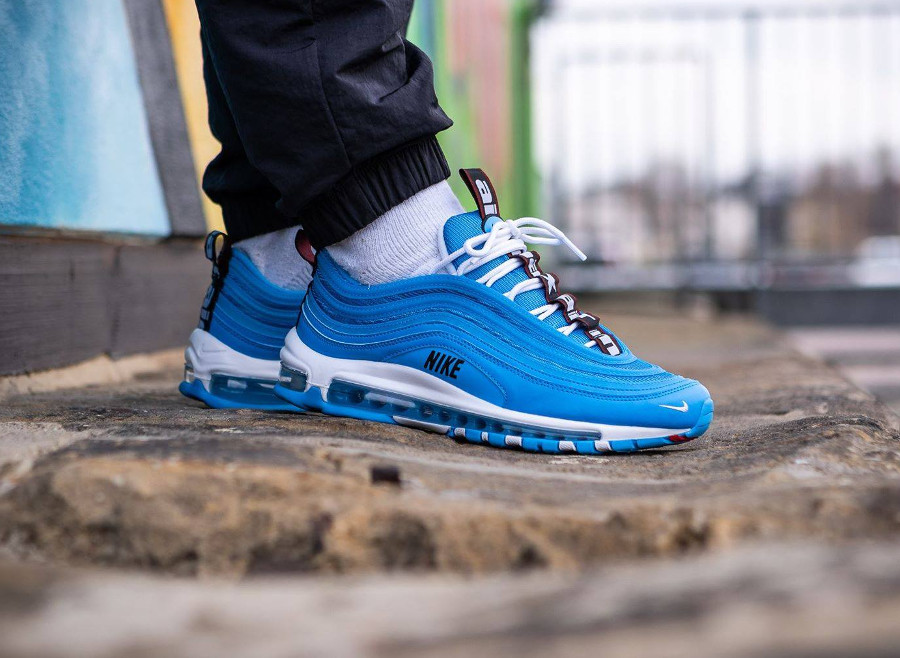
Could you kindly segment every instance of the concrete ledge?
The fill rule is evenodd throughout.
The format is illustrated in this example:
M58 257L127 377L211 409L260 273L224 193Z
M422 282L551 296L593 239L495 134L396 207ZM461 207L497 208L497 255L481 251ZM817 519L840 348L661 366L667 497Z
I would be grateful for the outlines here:
M124 384L9 397L0 414L10 445L27 429L52 434L59 449L30 456L24 465L12 458L0 475L0 541L11 551L64 563L141 567L183 574L241 575L271 571L344 572L408 569L470 573L529 568L580 569L611 561L729 549L747 542L813 540L834 543L900 536L900 447L892 418L882 406L822 363L792 352L768 329L744 319L711 321L650 317L613 319L625 339L650 358L707 382L717 402L717 420L707 437L679 448L626 456L593 457L536 455L459 444L447 438L407 428L319 416L208 410L177 395L178 370ZM372 481L372 470L385 463L400 473L395 484Z
M165 372L171 372L183 364L183 349L176 348L148 354L143 354L114 359L104 355L70 366L21 375L0 377L0 401L19 395L50 392L68 389L101 385L124 384L138 377Z
M717 420L706 437L680 447L641 454L603 457L551 456L482 448L417 430L320 416L208 410L177 395L181 355L171 355L171 369L129 379L129 368L115 384L8 395L0 410L0 554L9 566L0 565L0 654L45 656L368 655L381 656L592 655L602 646L604 656L893 655L900 644L900 443L893 414L822 362L793 352L769 329L746 319L705 320L660 315L604 318L645 357L706 382L717 401ZM96 567L123 567L144 573L99 571Z
M209 282L209 264L202 255L202 246L199 240L173 239L158 241L122 236L41 235L40 231L33 235L0 235L0 317L0 376L16 375L72 365L106 355L116 358L182 346L197 321L199 306Z

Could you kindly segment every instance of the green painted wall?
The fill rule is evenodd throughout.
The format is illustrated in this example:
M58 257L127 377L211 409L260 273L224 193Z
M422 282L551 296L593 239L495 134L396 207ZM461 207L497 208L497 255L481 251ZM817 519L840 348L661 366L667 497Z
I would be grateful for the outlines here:
M536 13L536 0L417 0L408 31L409 39L428 53L434 63L436 91L441 105L454 122L454 126L438 136L452 169L475 166L484 168L496 186L504 216L513 217L540 214L539 182L533 162L530 76L529 65L529 30ZM466 30L466 21L479 11L491 16L491 20L480 25L477 36L472 37ZM450 182L462 200L470 196L458 176L453 175ZM503 135L492 135L489 142L485 138L486 123L492 119L492 128L498 126ZM501 106L505 112L500 121L489 113ZM491 46L504 43L507 47L498 53ZM492 85L486 83L488 78L502 82Z

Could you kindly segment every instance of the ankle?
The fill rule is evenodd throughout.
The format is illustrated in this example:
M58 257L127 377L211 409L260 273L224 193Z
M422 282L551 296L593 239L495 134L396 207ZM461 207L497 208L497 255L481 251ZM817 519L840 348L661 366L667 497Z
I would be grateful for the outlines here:
M244 252L264 277L270 282L282 288L290 290L307 290L312 278L312 267L298 253L295 240L299 228L295 226L239 241L233 244L234 249Z

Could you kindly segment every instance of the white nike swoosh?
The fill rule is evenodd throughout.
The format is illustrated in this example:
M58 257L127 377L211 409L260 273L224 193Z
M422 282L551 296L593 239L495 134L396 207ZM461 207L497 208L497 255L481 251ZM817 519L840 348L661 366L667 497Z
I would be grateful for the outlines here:
M679 406L667 405L661 404L660 407L670 409L681 412L687 412L689 407L686 401L682 401L682 404Z

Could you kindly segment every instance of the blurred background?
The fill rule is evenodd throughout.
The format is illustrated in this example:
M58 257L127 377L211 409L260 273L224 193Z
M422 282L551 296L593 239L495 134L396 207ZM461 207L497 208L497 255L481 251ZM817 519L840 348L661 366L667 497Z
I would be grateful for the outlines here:
M434 59L438 97L456 125L440 136L452 167L481 166L495 179L506 216L537 215L553 220L589 255L586 264L550 259L569 291L599 295L594 309L677 307L707 313L752 313L784 327L800 348L836 363L846 374L900 409L900 1L799 0L742 2L719 0L417 0L408 35ZM102 353L117 356L181 345L193 323L209 273L197 249L199 236L222 224L218 211L199 192L199 176L218 148L207 128L196 12L192 0L0 0L0 312L0 375L70 364Z

